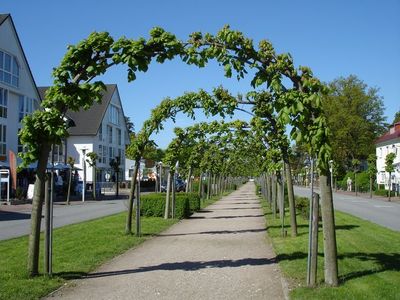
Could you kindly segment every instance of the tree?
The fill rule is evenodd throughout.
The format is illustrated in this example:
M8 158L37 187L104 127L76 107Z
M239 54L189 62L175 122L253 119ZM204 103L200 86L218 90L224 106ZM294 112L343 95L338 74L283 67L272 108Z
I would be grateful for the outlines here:
M395 125L393 124L400 122L400 109L399 111L395 113L393 123L391 124Z
M120 164L120 158L119 156L115 156L117 157L111 159L109 163L110 166L113 170L116 175L116 197L120 196L119 195L119 182Z
M393 164L396 157L396 154L394 153L388 153L385 160L385 171L389 173L388 184L388 201L391 201L391 192L392 188L391 175L394 171L395 169L394 164Z
M125 117L126 126L128 130L128 134L130 134L134 133L135 127L134 128L134 124L130 119L130 117L126 116Z
M93 184L92 191L93 199L96 200L96 184L97 170L97 166L98 154L95 152L90 152L86 154L87 159L86 160L88 163L91 168L92 166L92 170Z
M378 93L379 89L368 87L362 80L352 75L346 78L341 77L329 83L329 93L323 99L323 108L332 137L331 141L333 160L337 162L341 162L341 169L343 173L352 168L351 163L352 159L367 159L368 155L375 151L374 144L374 140L379 136L384 133L387 127L384 115L384 106L382 98Z
M361 162L357 159L353 159L351 162L354 173L354 182L356 197L358 193L357 178L357 173L359 172L360 168L360 166Z
M377 171L376 162L377 158L375 154L370 154L367 161L368 163L368 167L367 172L369 176L370 180L370 198L372 198L373 184L374 181L376 177Z
M70 197L72 182L72 177L74 168L75 160L73 157L69 156L68 156L67 160L67 164L68 164L70 168L69 169L69 173L68 190L66 204L69 205L70 203Z

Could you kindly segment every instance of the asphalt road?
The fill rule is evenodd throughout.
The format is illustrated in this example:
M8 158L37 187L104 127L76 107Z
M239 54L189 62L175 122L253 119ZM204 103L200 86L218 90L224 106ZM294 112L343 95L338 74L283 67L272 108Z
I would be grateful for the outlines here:
M68 206L60 203L55 203L53 213L54 211L54 228L85 221L121 212L127 209L127 199L122 199L120 200L85 201L85 203L79 202L72 202L72 204ZM12 207L6 206L0 206L0 240L3 240L30 234L31 223L30 219L31 211L31 205L17 206ZM44 228L44 218L42 221L42 231Z
M337 192L333 194L334 202L334 208L337 210L342 211L383 226L400 232L400 202L391 202L381 199L376 199L363 196L354 196ZM310 197L311 192L309 188L295 186L294 190L296 195Z

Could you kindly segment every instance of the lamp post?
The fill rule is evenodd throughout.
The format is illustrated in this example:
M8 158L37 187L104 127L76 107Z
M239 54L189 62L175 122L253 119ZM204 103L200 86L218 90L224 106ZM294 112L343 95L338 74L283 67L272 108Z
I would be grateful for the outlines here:
M85 202L85 198L86 184L86 161L85 156L86 158L86 151L89 150L85 147L84 146L81 150L83 155L83 178L82 195L82 202Z

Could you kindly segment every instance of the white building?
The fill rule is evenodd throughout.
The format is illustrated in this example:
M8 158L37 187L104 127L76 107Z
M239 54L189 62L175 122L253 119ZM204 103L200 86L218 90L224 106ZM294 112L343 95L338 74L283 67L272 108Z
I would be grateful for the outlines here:
M84 158L83 151L87 153L94 152L98 154L97 169L97 182L105 182L108 174L110 175L110 179L114 178L114 172L110 166L110 161L118 156L120 159L120 165L119 180L124 180L125 168L125 148L129 141L129 135L118 89L116 84L108 84L101 103L95 103L89 110L81 110L78 112L68 111L66 115L74 121L76 127L71 127L69 130L70 135L67 139L65 145L57 147L56 152L55 162L66 162L69 155L75 159L75 167L82 169L78 171L80 179L83 179ZM93 168L86 162L86 178L87 182L93 181ZM48 87L39 87L39 91L43 96Z
M388 184L389 180L389 173L385 171L386 162L385 162L387 154L391 153L395 153L396 156L394 162L395 168L395 172L391 173L392 179L392 189L396 186L398 187L400 183L400 122L395 124L389 131L377 139L375 143L376 145L377 167L377 183L385 186L385 190L389 188Z
M0 14L0 164L7 166L9 163L8 158L9 149L16 153L22 151L22 146L18 141L18 132L21 127L21 120L25 115L30 114L35 110L39 108L39 101L40 97L15 27L11 15L7 14Z

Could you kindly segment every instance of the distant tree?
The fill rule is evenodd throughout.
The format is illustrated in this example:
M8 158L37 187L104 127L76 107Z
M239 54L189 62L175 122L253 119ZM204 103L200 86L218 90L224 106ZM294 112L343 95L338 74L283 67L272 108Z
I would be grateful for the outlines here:
M367 159L368 155L375 151L374 144L375 139L386 131L387 126L384 115L384 104L381 97L378 93L379 89L368 87L362 80L352 75L346 78L341 77L329 83L330 93L323 100L323 106L332 136L332 142L333 160L340 163L343 171L351 169L351 161L356 158L359 159Z
M400 122L400 109L399 111L395 113L394 119L392 124L394 124Z
M351 163L352 163L352 165L354 173L354 180L355 190L356 196L358 192L357 179L357 172L359 172L360 168L360 166L361 162L357 159L353 159Z
M116 175L116 197L120 196L119 195L119 181L120 163L121 163L120 158L119 156L116 156L114 160L114 158L110 160L109 164L110 166L113 170Z
M130 119L130 117L126 116L125 115L125 120L128 131L129 134L134 133L135 127L134 129L134 124Z
M95 152L90 152L86 154L87 158L86 161L87 161L90 167L92 167L93 173L93 184L92 191L93 199L96 200L96 184L97 166L97 161L99 157L97 153Z
M389 173L388 185L389 187L388 197L388 201L391 201L391 184L392 186L391 179L391 174L395 171L394 164L393 165L396 156L395 153L390 153L386 156L385 165L385 171Z
M376 162L377 158L375 154L370 154L368 157L367 161L368 163L368 168L367 172L369 176L370 180L370 198L372 198L372 195L373 183L375 179L377 171Z

